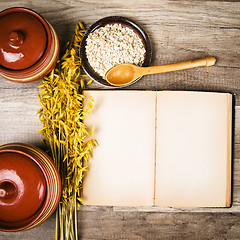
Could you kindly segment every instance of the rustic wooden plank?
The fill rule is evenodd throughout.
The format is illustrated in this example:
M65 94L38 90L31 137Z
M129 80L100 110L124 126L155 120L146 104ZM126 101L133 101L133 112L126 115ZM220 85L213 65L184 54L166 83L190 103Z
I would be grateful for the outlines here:
M236 106L235 109L235 114L234 129L234 141L236 145L235 146L235 153L237 154L236 158L238 155L238 151L239 153L238 147L240 146L238 146L240 143L240 114L239 116L240 111L240 107L238 106Z
M1 89L0 114L0 123L1 121L0 129L1 135L0 140L0 144L3 144L13 142L19 142L32 144L41 147L41 135L36 133L41 129L42 126L37 116L37 112L40 106L37 96L38 88L21 88L15 89L9 88L11 89Z
M11 240L15 239L24 240L43 240L41 239L50 240L54 240L55 238L55 222L56 222L55 218L55 214L53 214L49 219L37 227L33 228L32 229L18 232L1 232L0 230L0 239L3 240Z
M118 15L127 16L134 19L141 24L148 34L152 43L153 53L152 65L192 59L202 57L208 55L215 55L218 59L216 66L209 68L194 69L178 72L161 74L145 77L136 84L127 88L132 89L179 89L194 90L229 91L237 94L237 100L239 103L239 74L240 60L239 53L240 47L238 43L240 22L239 13L239 3L227 3L221 2L216 7L214 2L192 2L163 1L160 5L158 1L151 1L148 4L140 2L138 10L134 9L134 1L130 2L128 8L120 1L115 2L109 7L108 3L104 1L93 1L84 3L77 1L73 1L66 3L53 1L45 6L44 1L40 3L36 2L30 2L30 6L49 20L55 28L59 35L62 48L63 46L71 37L75 23L79 20L83 21L88 26L100 18L111 15ZM2 81L1 87L9 87L9 82ZM5 3L1 5L2 8L9 7L9 3ZM102 88L98 84L94 84L92 88ZM32 83L28 86L36 87L36 83ZM92 14L97 8L98 14ZM13 84L11 87L21 87ZM57 10L59 14L53 14Z
M82 209L78 214L78 226L79 236L81 240L90 239L94 240L111 239L127 239L131 240L138 239L217 239L239 239L240 233L240 213L183 213L146 212L116 211L110 207L108 208L96 209L92 211ZM46 239L51 240L55 239L55 218L53 216L37 228L21 232L9 233L0 232L0 239L9 240L15 239L28 240L33 239L37 240Z
M213 213L209 214L199 213L164 213L130 212L116 212L111 209L104 209L106 210L93 211L81 211L79 214L79 226L81 239L96 239L94 240L106 239L182 239L238 239L240 234L239 228L240 224L239 218L240 214L224 213L226 214Z

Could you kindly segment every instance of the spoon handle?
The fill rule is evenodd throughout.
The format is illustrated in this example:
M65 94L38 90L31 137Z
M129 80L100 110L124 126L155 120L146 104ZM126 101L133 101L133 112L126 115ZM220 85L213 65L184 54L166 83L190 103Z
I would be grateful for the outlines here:
M168 72L186 69L198 67L203 66L211 66L215 64L216 60L216 58L212 57L205 57L205 58L188 61L181 62L163 65L147 67L143 67L142 70L141 74L143 75L154 74L159 73Z

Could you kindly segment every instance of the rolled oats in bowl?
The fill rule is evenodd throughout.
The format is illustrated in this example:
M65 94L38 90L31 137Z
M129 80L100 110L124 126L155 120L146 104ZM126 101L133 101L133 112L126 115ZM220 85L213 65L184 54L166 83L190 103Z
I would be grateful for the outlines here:
M88 28L81 42L80 55L82 66L87 75L96 82L100 84L111 88L116 87L112 85L105 80L105 73L111 68L117 65L125 63L130 63L145 67L149 66L151 58L151 48L149 39L143 28L129 18L118 16L109 16L101 19L97 21ZM139 80L140 78L129 84L130 85Z
M92 67L100 76L104 78L107 71L111 68L117 65L125 63L130 63L141 66L144 62L145 56L146 51L142 40L131 28L123 26L118 23L113 24L108 24L105 26L101 27L89 34L89 35L86 41L86 55L89 63Z

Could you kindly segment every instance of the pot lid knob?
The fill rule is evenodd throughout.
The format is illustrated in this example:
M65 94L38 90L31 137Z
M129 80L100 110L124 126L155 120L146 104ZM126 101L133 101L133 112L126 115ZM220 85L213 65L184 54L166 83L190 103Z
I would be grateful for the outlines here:
M19 45L23 44L23 33L22 33L18 31L14 31L10 33L9 38L9 44L13 46L21 46Z
M15 70L22 70L28 68L32 66L40 60L44 53L46 49L47 43L47 36L45 28L38 18L37 15L35 16L26 10L20 9L6 10L0 13L0 65L8 69Z
M17 195L17 188L14 183L7 181L3 181L2 183L1 181L0 188L0 202L8 202L12 203L16 197Z

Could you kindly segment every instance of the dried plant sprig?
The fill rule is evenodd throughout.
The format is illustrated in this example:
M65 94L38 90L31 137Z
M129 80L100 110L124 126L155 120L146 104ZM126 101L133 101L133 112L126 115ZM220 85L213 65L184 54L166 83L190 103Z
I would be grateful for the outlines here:
M76 26L73 40L68 43L66 51L62 58L58 61L56 66L47 77L43 78L43 83L39 87L41 90L38 95L41 106L38 112L40 121L42 122L43 126L39 133L43 134L50 147L53 159L60 173L62 184L62 192L60 202L57 210L56 239L78 239L77 226L77 211L82 200L80 195L84 174L87 169L87 164L93 149L98 143L94 140L85 140L89 134L85 125L82 121L93 106L93 99L89 97L86 110L83 105L84 97L82 90L90 84L89 81L86 85L82 78L84 75L81 71L81 62L78 51L83 36L85 31L82 23L80 21Z

